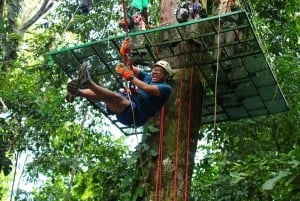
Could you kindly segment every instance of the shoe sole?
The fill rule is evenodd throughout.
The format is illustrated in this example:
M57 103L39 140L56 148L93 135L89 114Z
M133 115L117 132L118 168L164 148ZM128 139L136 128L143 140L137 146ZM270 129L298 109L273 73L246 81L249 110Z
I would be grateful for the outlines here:
M79 84L78 80L72 80L72 81L68 83L67 90L68 92L74 96L77 96L79 88Z
M75 98L75 96L69 92L68 92L65 98L66 98L66 100L70 103L74 102Z
M79 87L80 89L84 84L85 83L81 83L85 76L86 71L87 67L87 63L86 62L82 63L82 64L79 71L78 75L78 79Z

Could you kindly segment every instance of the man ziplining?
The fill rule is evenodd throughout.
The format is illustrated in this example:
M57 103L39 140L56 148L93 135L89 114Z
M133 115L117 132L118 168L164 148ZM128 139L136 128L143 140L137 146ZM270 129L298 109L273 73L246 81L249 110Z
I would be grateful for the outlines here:
M151 74L134 66L130 70L129 66L121 63L117 64L116 68L116 72L120 75L127 81L129 81L137 87L137 90L131 96L127 93L118 93L98 85L94 82L92 80L87 67L87 63L83 63L78 74L78 78L68 83L67 92L73 96L67 96L67 102L74 102L74 97L79 96L95 102L102 101L106 104L108 112L116 115L118 121L127 126L141 126L145 124L148 118L154 116L168 100L172 91L171 86L165 82L172 76L172 69L167 61L158 61L153 66ZM122 45L120 52L123 57L129 49L131 44L130 40L125 40Z

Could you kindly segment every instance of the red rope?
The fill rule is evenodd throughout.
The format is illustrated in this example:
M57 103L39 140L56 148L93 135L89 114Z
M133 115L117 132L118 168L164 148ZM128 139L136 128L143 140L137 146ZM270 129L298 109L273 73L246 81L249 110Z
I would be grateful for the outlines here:
M190 74L190 90L189 97L188 114L188 127L187 134L186 157L186 162L185 179L185 195L184 200L187 201L188 201L188 184L189 166L189 154L190 148L189 150L190 144L190 131L191 117L192 99L192 94L193 78L194 66L192 66Z
M160 135L159 142L158 159L157 163L156 180L156 186L155 201L160 201L161 199L161 195L162 177L162 163L163 145L164 127L164 125L165 111L164 106L161 111L160 124Z
M228 0L226 6L225 14L226 13L229 11L230 5L232 1L233 0Z
M129 33L127 20L126 5L125 0L122 0L123 13L124 17L125 26L126 38L128 35L128 31Z
M125 0L122 0L123 15L125 26L126 37L128 37L129 32L127 19L126 6ZM131 61L129 57L130 53L130 51L129 49L123 57L124 63L125 65L129 65L131 70L133 70L133 66Z
M178 115L177 129L176 144L176 155L175 162L174 179L174 188L173 201L176 201L177 199L177 180L178 162L178 158L179 144L180 126L181 120L180 122L181 116L181 114L182 98L183 78L183 70L181 67L181 71L180 88L179 98Z
M127 19L126 6L125 0L122 0L122 4L124 17L123 16L124 20L125 26L126 37L128 37L129 32ZM130 70L133 71L134 69L133 70L133 65L131 59L129 55L130 55L130 49L128 49L128 50L123 57L123 60L125 65L129 65L130 66ZM131 93L136 93L136 88L134 84L130 82L129 85L129 89Z

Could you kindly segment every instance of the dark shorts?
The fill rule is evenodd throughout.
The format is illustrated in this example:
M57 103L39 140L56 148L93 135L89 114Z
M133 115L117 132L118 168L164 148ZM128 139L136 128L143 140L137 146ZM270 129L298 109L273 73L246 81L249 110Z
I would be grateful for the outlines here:
M118 114L116 114L116 116L119 122L125 125L130 126L141 126L145 124L147 120L147 117L145 113L139 100L133 95L131 98L131 105L128 106L122 113ZM128 95L126 94L122 94L124 97L128 99ZM108 112L112 112L108 109L107 107Z

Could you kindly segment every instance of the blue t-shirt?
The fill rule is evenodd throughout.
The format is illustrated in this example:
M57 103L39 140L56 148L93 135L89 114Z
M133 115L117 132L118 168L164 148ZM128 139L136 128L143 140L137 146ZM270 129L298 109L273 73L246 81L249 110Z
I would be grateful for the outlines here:
M171 86L163 82L158 83L152 82L152 78L151 74L144 72L146 71L141 70L139 74L139 79L148 84L155 85L157 86L160 91L161 96L160 97L149 94L138 88L137 91L138 95L140 96L142 100L140 102L142 106L144 111L148 117L152 117L153 116L158 112L168 99L170 95L172 90Z

